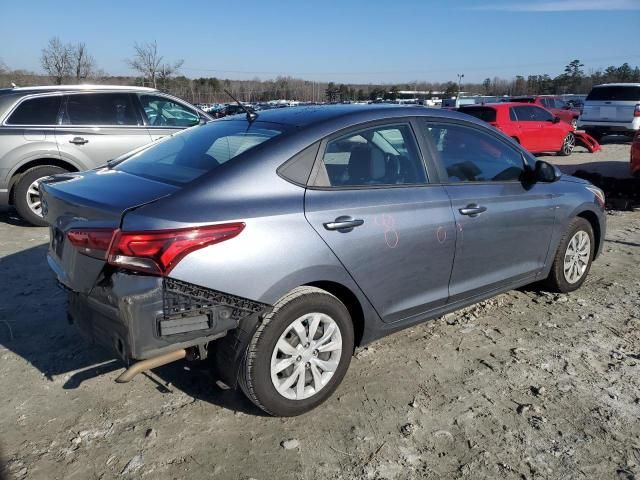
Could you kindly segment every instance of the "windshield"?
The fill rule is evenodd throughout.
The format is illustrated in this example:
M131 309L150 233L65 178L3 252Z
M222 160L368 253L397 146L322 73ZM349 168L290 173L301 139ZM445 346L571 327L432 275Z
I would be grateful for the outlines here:
M149 148L144 149L116 165L114 169L139 176L172 184L182 185L190 182L252 148L273 138L282 133L282 126L263 122L255 122L251 124L245 121L217 121L198 127L188 129Z
M594 87L586 98L587 101L640 101L640 86L607 86L605 87Z

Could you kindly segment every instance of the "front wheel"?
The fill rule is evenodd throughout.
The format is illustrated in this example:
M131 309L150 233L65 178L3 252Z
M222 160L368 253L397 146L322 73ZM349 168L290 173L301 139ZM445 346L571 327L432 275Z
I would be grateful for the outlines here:
M571 221L567 230L560 243L548 278L546 282L551 289L564 293L570 292L579 289L584 282L590 269L595 249L594 234L590 223L585 218L577 217Z
M577 118L573 118L570 123L574 131L577 130Z
M575 137L573 133L568 133L564 139L561 148L561 150L557 153L561 156L570 156L575 146Z
M68 170L55 166L47 165L32 168L23 173L15 185L14 194L14 201L15 207L20 217L29 223L35 226L47 226L43 218L41 199L39 189L40 182L45 178L49 176L66 172Z
M331 396L343 378L348 368L354 348L354 334L352 321L347 309L340 300L326 291L313 287L300 287L293 290L279 301L261 323L250 342L238 372L239 383L243 391L252 402L267 413L276 416L295 416L305 413L318 406Z

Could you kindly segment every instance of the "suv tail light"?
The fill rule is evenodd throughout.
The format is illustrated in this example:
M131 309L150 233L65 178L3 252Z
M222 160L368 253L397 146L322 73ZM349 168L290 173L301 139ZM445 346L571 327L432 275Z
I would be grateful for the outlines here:
M72 244L81 249L81 253L108 261L109 264L123 268L162 276L166 276L177 263L188 254L201 248L230 239L238 235L245 227L245 223L231 223L217 225L179 229L152 231L126 232L118 230L73 230L66 234Z
M640 117L640 104L636 104L634 111L634 117Z

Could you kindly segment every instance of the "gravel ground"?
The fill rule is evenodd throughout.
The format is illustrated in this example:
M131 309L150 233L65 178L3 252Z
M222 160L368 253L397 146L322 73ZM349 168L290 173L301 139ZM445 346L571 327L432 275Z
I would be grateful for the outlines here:
M584 147L576 147L570 157L563 157L554 155L548 156L540 156L539 158L549 161L557 165L565 173L571 174L577 170L584 170L608 176L620 178L630 177L629 168L631 139L624 136L607 136L602 139L602 144L603 150L592 154Z
M9 211L0 213L0 274L3 278L0 307L0 477L23 479L207 478L236 479L409 479L416 478L585 479L640 479L640 221L640 211L610 214L604 255L595 263L583 288L571 295L555 295L531 288L513 291L467 309L390 336L358 351L343 384L327 403L305 416L289 419L266 418L237 392L220 390L205 366L179 362L153 371L125 385L113 383L123 366L100 351L87 347L65 319L64 295L54 285L45 260L47 230L23 226Z

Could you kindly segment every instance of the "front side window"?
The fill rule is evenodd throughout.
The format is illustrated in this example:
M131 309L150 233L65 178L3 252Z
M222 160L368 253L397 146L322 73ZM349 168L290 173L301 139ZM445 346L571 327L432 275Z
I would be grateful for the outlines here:
M200 117L198 113L168 98L155 95L140 95L140 100L147 119L148 125L159 127L190 127L196 125L200 122Z
M524 172L524 162L520 153L494 137L477 129L458 125L427 123L428 139L433 144L433 148L446 171L449 182L455 183L462 182L492 182L515 181L520 180Z
M63 108L62 125L96 126L133 126L138 125L138 121L133 102L130 95L126 93L91 93L87 94L68 95L66 104Z
M16 125L56 125L58 122L58 116L62 97L59 95L55 96L49 96L29 99L22 102L11 115L7 121L7 124Z
M348 134L328 142L325 149L315 185L337 187L389 185L417 184L426 182L426 174L409 125L392 125L375 127Z
M513 111L514 111L518 121L531 122L538 122L551 120L553 117L550 113L543 109L539 107L533 106L519 106L513 107Z
M183 131L160 142L136 154L117 164L114 168L135 175L177 185L185 184L215 169L250 149L273 138L282 133L281 126L264 122L256 122L249 124L245 121L222 121L212 123L193 129Z
M546 110L542 108L536 107L531 107L534 109L533 116L535 120L536 121L540 121L542 122L549 121L553 120L553 114Z

